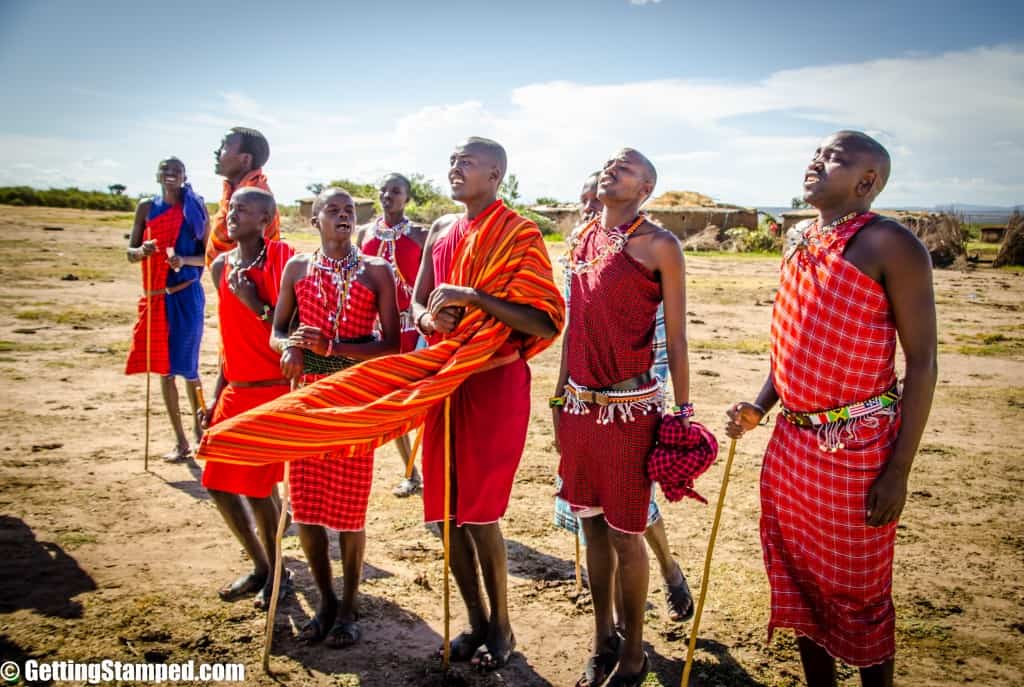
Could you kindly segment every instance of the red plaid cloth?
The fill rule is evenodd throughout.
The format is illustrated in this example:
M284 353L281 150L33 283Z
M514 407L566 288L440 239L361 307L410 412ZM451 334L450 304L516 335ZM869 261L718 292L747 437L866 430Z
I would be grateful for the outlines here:
M333 457L300 459L290 463L289 482L294 520L298 523L319 525L340 531L359 531L365 528L365 519L372 483L374 457L372 452L339 459ZM296 282L294 287L300 323L319 327L328 337L355 338L371 334L378 314L376 293L357 280L353 282L346 304L347 319L332 321L337 305L337 289L326 275L321 280L313 273ZM305 375L302 383L311 383L322 376Z
M891 597L893 552L896 523L876 529L866 525L867 492L888 461L899 427L899 418L880 415L850 426L855 437L844 439L845 446L832 454L821 450L817 432L779 419L766 452L761 479L761 541L772 593L769 638L776 627L790 627L852 666L863 667L881 663L895 656L895 612ZM773 383L785 408L805 412L828 409L868 399L890 388L895 381L894 360L896 332L885 290L842 257L847 241L876 216L865 212L784 261L771 329ZM811 226L810 237L817 237L816 228Z
M653 343L656 311L662 299L660 283L653 273L623 251L610 256L590 271L572 278L570 299L571 307L567 332L563 342L570 376L577 383L593 389L602 389L649 371L653 361ZM562 412L559 424L560 461L559 474L564 482L559 495L574 507L601 507L609 525L618 530L631 533L643 533L646 529L651 487L645 468L646 459L655 443L661 412L635 413L635 422L616 421L609 424L597 424L596 406L589 415L578 415ZM572 259L590 259L608 243L603 231L591 231L584 238Z
M152 372L163 375L169 374L170 367L169 354L169 332L164 294L152 295L148 300L144 292L165 289L169 267L165 249L174 247L184 219L182 205L176 204L152 219L148 219L142 241L157 240L156 253L141 262L143 294L138 301L138 317L133 329L132 341L126 363L125 374ZM149 334L150 346L150 365L147 371L146 362L147 320L146 308L147 302L152 309Z
M682 418L675 416L665 416L659 426L657 445L648 458L647 469L649 479L659 483L667 499L674 502L688 496L704 503L708 501L694 490L694 479L706 471L716 459L718 452L718 444L714 435L698 422L691 422L688 429L683 426Z

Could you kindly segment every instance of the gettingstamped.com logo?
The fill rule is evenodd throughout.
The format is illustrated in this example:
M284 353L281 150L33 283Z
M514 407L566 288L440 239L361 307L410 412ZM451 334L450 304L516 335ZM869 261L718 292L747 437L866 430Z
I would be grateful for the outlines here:
M92 684L100 684L108 682L126 682L138 684L156 684L172 682L245 682L245 664L219 663L197 663L193 661L182 663L127 663L111 660L94 663L80 663L72 661L62 661L44 662L30 659L25 661L23 666L13 660L0 663L0 679L14 685L23 679L27 683L50 682L72 682Z

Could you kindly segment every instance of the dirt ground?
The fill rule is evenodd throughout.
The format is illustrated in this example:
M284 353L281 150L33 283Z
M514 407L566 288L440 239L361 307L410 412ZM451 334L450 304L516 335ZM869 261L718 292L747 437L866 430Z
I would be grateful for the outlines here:
M0 659L240 662L247 666L247 684L273 684L259 669L264 618L248 601L222 603L215 590L247 568L245 560L198 481L199 466L151 460L148 474L143 468L145 378L122 375L140 278L123 254L131 215L54 209L0 207L0 365L3 447L0 458ZM936 272L942 357L935 405L914 472L896 554L897 682L907 685L1021 685L1024 672L1024 507L1021 502L1024 405L1024 273L980 269ZM300 645L292 638L317 598L293 529L285 540L286 564L297 580L297 593L284 602L276 621L272 667L287 684L336 685L435 684L438 676L432 655L442 634L442 544L421 522L421 500L390 495L400 473L398 454L391 446L379 449L368 521L367 561L361 599L364 642L344 652ZM550 525L556 455L551 446L547 403L557 369L557 345L534 361L533 420L504 530L509 544L511 613L520 651L502 672L484 677L459 666L455 675L471 685L572 685L588 653L589 600L575 592L572 538ZM758 470L769 432L761 429L742 441L733 467L699 640L694 685L799 685L800 668L792 635L783 631L767 645L768 590L758 542ZM722 436L723 411L730 401L753 397L767 371L767 334L778 263L773 258L688 257L692 393L700 418ZM647 685L678 685L690 627L667 622L654 559L646 639L654 668ZM697 590L714 507L689 502L663 505L672 549ZM218 342L214 298L208 286L208 310L201 369L208 391L212 391ZM152 453L169 451L173 440L154 379ZM697 485L714 503L722 477L725 454ZM463 628L464 610L454 598L453 633ZM855 671L843 668L842 685L856 685ZM308 248L313 236L285 236Z

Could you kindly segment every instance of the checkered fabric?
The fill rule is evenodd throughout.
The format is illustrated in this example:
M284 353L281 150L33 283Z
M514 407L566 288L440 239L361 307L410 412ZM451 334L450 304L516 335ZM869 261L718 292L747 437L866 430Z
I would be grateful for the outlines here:
M761 541L772 594L769 636L778 627L791 627L852 666L866 667L894 657L895 610L891 599L893 550L897 523L876 529L866 525L867 492L888 461L899 429L899 416L878 415L850 426L853 433L836 452L821 451L816 430L801 428L779 418L764 459L761 478ZM784 407L804 413L842 406L878 395L893 386L896 333L885 290L842 257L847 241L876 216L866 212L821 237L812 225L808 243L784 263L771 326L773 380Z
M648 478L659 483L666 498L673 503L687 496L706 504L707 500L694 490L694 480L708 469L717 457L719 445L713 434L698 422L690 422L687 428L680 416L665 416L659 426L657 447L651 452L647 465Z
M289 474L289 482L294 520L299 523L324 526L339 531L361 531L365 525L365 516L372 484L373 451L344 458L329 455L324 458L306 458L292 461ZM376 294L357 279L352 284L345 310L347 318L332 322L337 303L337 287L327 278L319 280L311 274L298 281L294 287L300 323L320 327L328 336L340 338L355 338L370 335L378 315ZM326 375L303 375L303 384L312 383Z
M578 383L592 389L604 389L648 371L653 363L653 341L657 308L662 299L660 283L654 274L625 252L611 255L588 272L573 276L571 287L571 310L564 345L570 377ZM559 495L575 507L602 507L609 526L624 532L641 533L645 532L652 485L645 472L645 461L655 441L661 413L652 411L645 414L638 413L634 422L618 421L602 425L596 422L597 413L578 415L562 412L559 424L560 461L559 472L563 485ZM603 231L592 231L585 236L572 259L588 260L597 254L608 241Z
M572 533L579 533L581 545L586 545L586 540L578 518L567 501L556 496L554 500L553 523L556 527ZM647 527L651 526L662 517L652 489L652 497L648 508ZM561 490L561 479L556 477L556 490Z

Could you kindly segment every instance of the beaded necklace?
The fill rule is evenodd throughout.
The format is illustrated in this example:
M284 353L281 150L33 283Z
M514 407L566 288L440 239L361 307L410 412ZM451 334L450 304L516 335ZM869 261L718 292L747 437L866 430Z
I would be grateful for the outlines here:
M412 229L409 218L403 216L402 220L397 224L391 227L387 226L383 217L379 217L374 227L374 236L381 242L376 254L388 261L392 266L396 281L396 285L402 288L407 294L411 294L412 288L402 273L397 260L397 248L396 243L399 237L410 235Z
M329 278L336 288L337 294L337 304L332 320L335 330L333 338L337 338L336 335L339 323L347 321L348 302L352 284L363 271L365 266L361 252L358 247L352 246L348 254L340 258L331 258L323 254L322 250L318 248L314 253L313 258L314 278L316 282L318 296L322 302L326 302L327 296L324 286L323 278Z
M266 256L267 244L265 240L261 240L261 247L256 257L247 264L242 265L241 250L237 247L228 255L228 261L233 270L244 269L249 269L261 263Z
M818 247L825 238L839 227L860 215L860 211L854 211L829 223L823 227L817 229L817 220L806 226L788 249L785 256L786 262L790 259L799 251L804 250L812 246Z
M646 219L645 213L641 212L633 222L628 225L624 224L611 229L607 229L601 226L599 218L595 218L570 235L567 254L559 260L568 273L580 275L590 271L598 264L607 258L623 251L630 237L643 223ZM610 242L598 251L596 255L589 260L573 260L573 255L585 236L597 227L603 231Z

